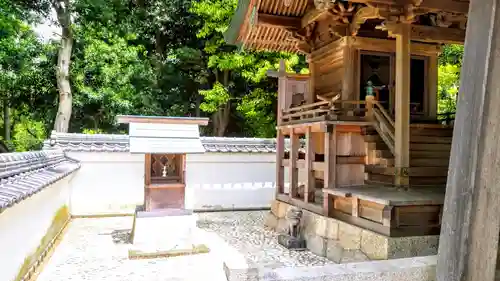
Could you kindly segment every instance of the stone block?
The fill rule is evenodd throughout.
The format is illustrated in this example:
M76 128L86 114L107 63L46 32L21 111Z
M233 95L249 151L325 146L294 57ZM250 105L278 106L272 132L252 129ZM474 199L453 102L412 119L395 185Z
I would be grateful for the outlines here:
M316 216L315 226L315 231L316 235L318 235L322 237L326 237L327 233L328 226L327 223L327 218L323 216L318 216L320 215Z
M359 250L344 250L343 252L341 261L338 263L350 263L361 262L365 262L370 260L364 253Z
M339 223L337 220L330 218L326 218L327 226L327 228L325 238L336 240L338 239L338 235Z
M418 236L412 237L390 238L388 245L388 259L392 259L422 256L436 255L438 250L439 236Z
M196 231L196 226L197 216L188 210L176 209L157 209L159 210L145 212L141 211L136 212L134 220L132 243L133 241L132 252L139 252L143 255L147 255L147 253L160 253L167 252L174 249L191 249L195 242L194 236Z
M308 249L313 253L319 256L326 256L326 239L320 236L316 235L309 235L311 236L306 236L306 241L307 249Z
M327 239L327 244L326 257L330 260L335 261L333 262L339 263L341 262L344 250L344 249L337 240Z
M310 235L312 236L317 235L316 228L316 221L318 216L319 218L319 215L313 213L305 210L303 210L303 214L301 222L302 226L302 231L304 235Z
M348 224L347 223L339 222L339 226L338 233L339 241L342 247L347 250L355 250L360 249L361 243L361 235L362 229Z
M366 230L362 230L361 237L361 251L368 256L371 260L383 260L388 259L388 240L391 238Z
M275 231L278 225L278 220L276 216L271 212L266 215L264 224L265 228Z

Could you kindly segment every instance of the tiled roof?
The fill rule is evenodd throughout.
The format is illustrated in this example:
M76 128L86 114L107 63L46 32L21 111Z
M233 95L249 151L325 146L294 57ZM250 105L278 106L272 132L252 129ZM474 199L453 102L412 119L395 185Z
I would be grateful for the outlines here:
M51 149L61 149L65 151L80 152L129 152L129 139L128 135L98 134L93 135L72 133L63 133L53 132L50 139L44 142L44 150ZM207 153L208 152L231 153L276 153L276 140L263 138L237 138L215 137L201 137L201 141Z
M77 161L67 158L61 150L53 150L49 151L41 151L0 154L0 212L9 207L27 198L60 179L78 169L80 165Z

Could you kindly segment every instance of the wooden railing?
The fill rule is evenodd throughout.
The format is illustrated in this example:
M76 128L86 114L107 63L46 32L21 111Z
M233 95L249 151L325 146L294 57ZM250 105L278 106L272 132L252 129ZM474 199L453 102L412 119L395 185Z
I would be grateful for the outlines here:
M324 100L317 102L293 107L282 111L282 118L281 123L288 123L294 121L310 122L318 119L326 115L333 120L342 120L342 118L347 116L351 117L358 116L360 120L364 119L366 109L358 106L365 103L365 101L353 100L339 100L334 98L330 100Z
M379 102L375 100L372 100L371 105L367 105L368 111L367 115L375 122L373 124L376 130L388 147L393 154L395 153L395 124L392 118Z

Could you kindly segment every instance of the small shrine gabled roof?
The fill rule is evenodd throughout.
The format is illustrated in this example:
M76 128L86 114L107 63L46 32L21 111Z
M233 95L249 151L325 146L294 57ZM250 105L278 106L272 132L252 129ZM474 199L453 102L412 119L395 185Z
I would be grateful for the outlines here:
M51 151L40 151L16 153L6 153L0 154L0 212L43 190L46 187L77 170L81 166L78 161L66 157L62 150L53 150Z

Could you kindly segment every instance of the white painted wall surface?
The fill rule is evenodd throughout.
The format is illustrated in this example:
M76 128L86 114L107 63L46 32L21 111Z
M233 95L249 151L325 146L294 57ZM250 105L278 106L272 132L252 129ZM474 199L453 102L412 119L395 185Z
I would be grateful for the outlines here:
M186 172L186 208L197 210L243 209L254 208L269 208L275 194L275 153L206 153L204 154L191 154L187 155ZM67 152L68 156L81 161L81 169L75 173L75 177L71 186L70 207L71 214L75 216L114 214L133 214L135 206L143 203L144 195L144 155L125 152Z
M76 173L71 185L70 206L70 212L74 216L118 214L133 214L136 206L143 204L144 196L144 154L132 154L128 152L67 152L67 156L81 161L81 168Z
M198 210L243 209L248 208L270 208L271 202L275 195L276 170L275 165L275 153L206 153L204 154L192 154L187 156L186 171L186 208Z
M41 240L49 228L57 211L64 205L68 203L69 193L69 186L73 173L30 197L11 207L0 213L0 280L5 281L9 281L14 280L24 262L25 258L35 252L40 244Z

